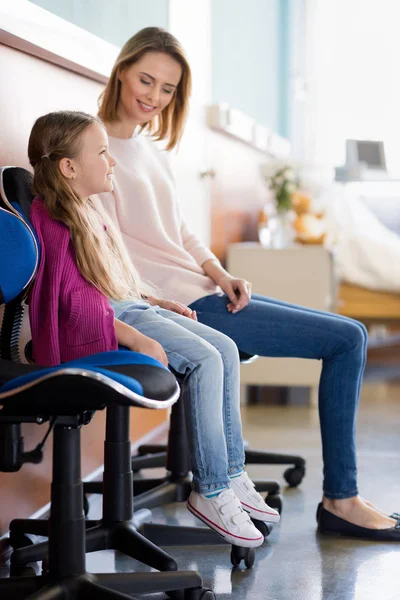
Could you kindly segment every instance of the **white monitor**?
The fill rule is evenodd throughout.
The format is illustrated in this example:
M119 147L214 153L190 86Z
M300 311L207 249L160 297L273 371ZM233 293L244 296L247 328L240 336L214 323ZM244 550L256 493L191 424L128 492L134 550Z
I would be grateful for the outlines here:
M351 168L357 168L363 171L368 171L386 173L386 164L384 148L384 143L380 141L354 140L346 140L346 167Z

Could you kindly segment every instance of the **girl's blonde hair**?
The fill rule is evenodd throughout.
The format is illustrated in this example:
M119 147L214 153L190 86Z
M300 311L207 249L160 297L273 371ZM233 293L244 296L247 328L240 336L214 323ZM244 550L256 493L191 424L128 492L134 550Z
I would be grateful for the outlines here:
M120 235L103 209L100 202L93 199L81 197L74 192L60 170L59 161L63 158L75 159L79 156L82 146L82 135L87 128L95 123L101 123L97 118L82 112L66 111L48 113L36 120L30 135L28 147L29 160L34 170L33 191L42 197L48 212L52 218L63 222L69 229L78 267L83 277L109 298L119 300L139 297L146 288L142 283L130 260Z
M142 130L147 130L154 136L157 141L168 139L166 150L174 148L178 143L182 135L188 110L191 91L191 71L185 54L178 40L166 30L156 27L149 27L141 30L128 40L123 47L115 63L107 84L99 99L99 116L104 123L112 123L118 121L118 104L120 99L121 85L119 78L120 73L136 62L147 52L160 52L168 55L178 62L182 69L182 76L173 98L167 107L159 115L143 125Z

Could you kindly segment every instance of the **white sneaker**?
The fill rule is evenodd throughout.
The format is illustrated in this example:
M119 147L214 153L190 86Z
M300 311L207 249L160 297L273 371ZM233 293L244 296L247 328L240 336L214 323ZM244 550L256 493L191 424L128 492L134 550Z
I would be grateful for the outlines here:
M188 510L207 525L214 530L228 542L237 546L248 547L259 547L264 541L264 537L254 525L248 515L242 508L239 500L232 489L226 489L217 496L212 498L207 498L201 494L192 491L186 503Z
M239 476L235 477L230 480L230 486L240 500L242 507L249 515L253 519L269 523L278 523L280 520L280 514L274 509L268 506L260 494L255 489L255 485L251 480L245 471Z

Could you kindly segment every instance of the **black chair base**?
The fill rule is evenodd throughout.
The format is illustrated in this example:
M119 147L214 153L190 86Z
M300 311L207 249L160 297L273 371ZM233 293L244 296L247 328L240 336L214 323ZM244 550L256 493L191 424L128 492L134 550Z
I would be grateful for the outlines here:
M173 558L155 545L157 539L163 546L190 545L228 545L226 541L210 529L203 527L192 527L161 525L143 522L151 515L148 508L158 506L171 502L182 502L189 496L191 489L191 479L187 476L167 477L156 483L148 481L148 492L133 498L133 476L131 468L129 433L129 410L124 407L114 407L107 410L104 479L99 484L103 493L103 518L99 521L86 521L86 552L108 549L118 550L156 569L165 571L176 570L177 566ZM10 523L10 541L15 549L11 557L12 572L21 572L21 568L32 562L44 561L46 570L47 564L48 542L17 548L17 545L27 539L25 534L48 535L49 526L47 521L18 520ZM231 554L232 564L239 565L242 559L248 568L254 564L254 550L233 546ZM266 537L270 532L270 527L258 521L260 530ZM91 491L92 482L83 485L86 492ZM133 503L138 501L138 512L133 514ZM140 519L141 512L144 516Z
M201 575L192 571L184 571L177 573L152 573L94 574L84 573L78 576L68 577L59 582L55 582L49 575L34 577L13 577L0 580L1 600L86 600L91 597L100 600L136 600L132 593L138 594L162 592L172 592L177 589L185 591L185 600L213 600L215 597L212 591L202 587Z
M152 517L149 509L133 513L133 498L132 491L133 479L130 467L129 414L129 408L120 406L107 408L107 417L105 449L104 493L103 498L103 518L98 521L85 521L86 533L86 552L110 549L119 551L161 571L175 571L177 567L175 560L162 550L153 544L137 531L144 521ZM26 534L48 537L49 533L49 520L14 519L10 524L10 543L14 549L11 558L11 568L17 568L33 562L46 560L48 552L48 541L33 544Z
M49 600L58 599L73 600L82 598L92 591L95 599L132 598L132 594L180 590L185 592L185 600L214 600L213 592L202 587L201 577L196 571L178 572L176 561L167 553L141 534L137 529L151 513L146 510L133 515L132 474L130 467L129 407L109 407L107 414L107 431L106 435L103 507L103 520L85 522L83 512L83 485L80 479L80 443L79 430L65 430L62 440L57 443L59 432L57 427L54 434L52 498L50 520L16 520L12 522L10 542L27 533L49 536L49 541L14 550L11 557L11 574L22 571L21 567L32 562L43 561L44 576L36 577L11 577L0 581L0 597L4 600L16 600L28 598L35 600ZM85 569L85 552L114 549L162 572L158 573L137 573L88 575ZM69 480L65 482L65 471ZM68 459L68 468L64 465Z
M126 521L110 523L91 521L85 523L88 528L86 532L86 552L91 552L103 550L115 550L160 571L177 571L177 565L175 560L137 530L137 524L131 521ZM46 572L48 565L48 554L49 546L47 541L15 549L12 553L10 563L11 575L22 573L21 568L31 563L43 561L43 571Z

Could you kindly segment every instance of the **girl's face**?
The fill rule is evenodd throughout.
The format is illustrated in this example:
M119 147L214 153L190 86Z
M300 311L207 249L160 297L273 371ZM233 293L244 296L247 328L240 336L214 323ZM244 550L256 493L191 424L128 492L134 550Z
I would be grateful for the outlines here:
M147 52L135 63L120 72L119 77L121 84L120 98L118 106L119 117L129 119L134 125L141 125L151 120L162 112L169 104L173 98L182 75L182 69L179 63L169 55L161 52Z
M63 175L67 178L72 189L80 196L85 198L95 194L106 192L111 192L113 189L113 168L116 163L113 157L109 154L108 147L108 138L105 130L103 126L96 122L86 128L82 134L81 145L81 150L79 154L76 158L72 159L65 158L60 160L60 169Z

